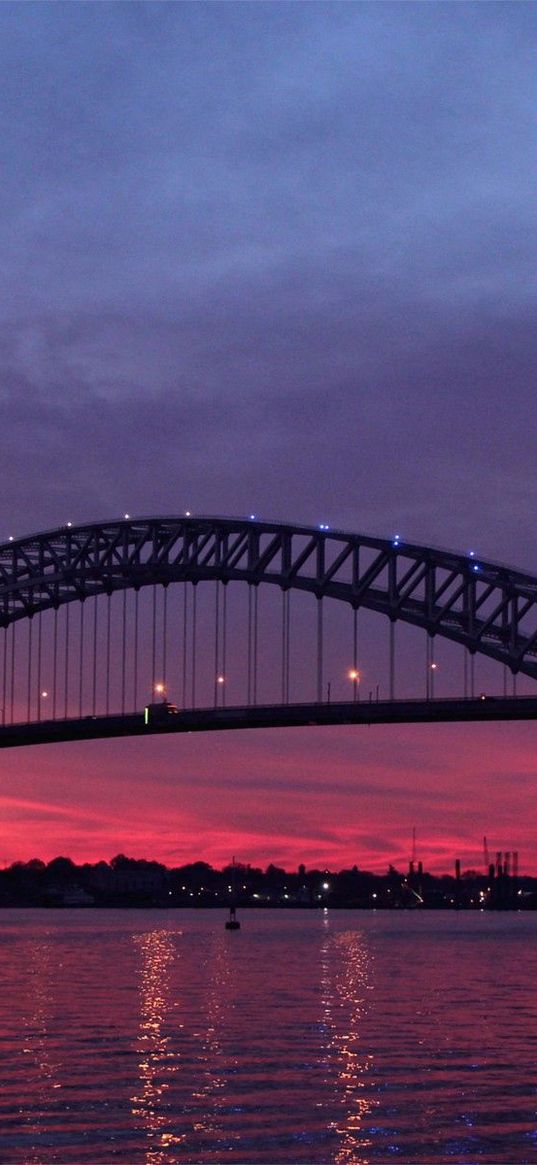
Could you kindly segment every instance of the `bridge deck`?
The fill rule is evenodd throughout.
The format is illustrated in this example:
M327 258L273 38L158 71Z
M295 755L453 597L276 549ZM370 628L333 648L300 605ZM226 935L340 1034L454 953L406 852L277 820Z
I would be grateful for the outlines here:
M143 713L89 717L0 726L0 748L5 748L48 743L126 736L148 736L154 734L262 728L313 726L348 724L362 725L517 720L537 719L537 697L524 697L445 699L328 703L316 703L219 708L187 709L158 723L145 724Z

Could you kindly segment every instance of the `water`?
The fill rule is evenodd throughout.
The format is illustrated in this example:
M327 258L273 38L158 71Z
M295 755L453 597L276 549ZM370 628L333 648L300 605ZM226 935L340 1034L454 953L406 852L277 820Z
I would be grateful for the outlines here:
M243 911L241 932L226 932L221 911L4 911L0 911L2 966L0 1006L0 1162L4 1165L105 1165L115 1161L136 1165L210 1162L363 1165L376 1162L525 1164L537 1160L535 993L537 974L537 914Z

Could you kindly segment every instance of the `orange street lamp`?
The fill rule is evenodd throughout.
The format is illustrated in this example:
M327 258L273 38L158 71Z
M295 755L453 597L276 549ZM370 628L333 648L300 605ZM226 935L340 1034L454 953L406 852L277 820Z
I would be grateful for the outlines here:
M355 702L357 699L358 691L358 687L360 680L360 672L355 668L353 668L348 670L348 678L352 681L353 685L353 696Z

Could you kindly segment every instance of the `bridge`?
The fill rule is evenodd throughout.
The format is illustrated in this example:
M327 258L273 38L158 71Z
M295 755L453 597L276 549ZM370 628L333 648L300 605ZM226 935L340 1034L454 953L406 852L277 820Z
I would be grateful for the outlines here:
M73 525L0 543L0 747L107 736L315 724L369 724L535 718L537 707L537 576L482 559L473 549L464 554L404 542L398 534L387 540L336 530L244 519L184 515ZM144 717L144 707L167 699L179 709L178 714Z

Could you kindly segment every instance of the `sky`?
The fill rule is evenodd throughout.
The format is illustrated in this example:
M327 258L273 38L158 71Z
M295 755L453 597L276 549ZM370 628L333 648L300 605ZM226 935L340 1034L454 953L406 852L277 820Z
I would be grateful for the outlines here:
M466 551L535 571L537 302L537 9L527 4L105 3L3 4L0 10L0 392L3 442L0 537L124 514L248 514L370 533ZM344 728L221 734L185 740L93 742L2 752L0 862L63 854L89 861L122 852L178 864L190 860L300 863L381 868L408 860L415 825L418 855L434 871L481 864L483 833L493 849L519 850L521 868L537 874L537 832L527 808L535 794L537 726L511 725L382 728L366 737Z

